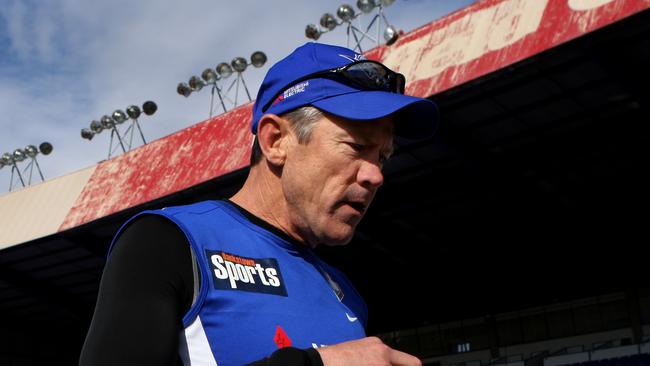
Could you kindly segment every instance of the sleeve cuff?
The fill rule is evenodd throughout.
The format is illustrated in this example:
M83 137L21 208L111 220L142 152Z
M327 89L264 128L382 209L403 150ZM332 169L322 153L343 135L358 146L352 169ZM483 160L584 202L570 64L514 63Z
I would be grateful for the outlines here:
M324 366L320 355L316 349L311 348L304 350L291 347L287 347L275 351L267 358L248 364L248 366Z

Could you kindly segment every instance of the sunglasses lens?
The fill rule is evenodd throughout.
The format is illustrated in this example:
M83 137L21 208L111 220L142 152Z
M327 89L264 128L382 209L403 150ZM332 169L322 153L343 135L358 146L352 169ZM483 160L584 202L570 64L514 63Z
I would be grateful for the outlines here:
M371 89L389 90L390 86L388 75L388 71L379 65L374 63L366 62L353 64L345 72L347 78L358 84Z
M404 75L399 73L396 73L395 81L396 85L395 90L400 94L404 94L405 92L405 84L406 80Z
M358 84L369 89L403 93L399 86L403 89L403 76L400 74L394 73L382 65L372 62L361 62L352 65L344 71L345 77Z

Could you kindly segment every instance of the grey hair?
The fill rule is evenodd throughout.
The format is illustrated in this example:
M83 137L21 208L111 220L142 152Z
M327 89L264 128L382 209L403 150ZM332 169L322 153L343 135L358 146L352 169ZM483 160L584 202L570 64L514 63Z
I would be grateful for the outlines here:
M312 106L305 106L284 114L281 116L288 120L293 130L297 135L299 143L306 143L310 140L315 122L321 119L324 115L324 113L318 109Z
M309 142L316 121L320 120L324 115L324 113L318 109L312 106L304 106L280 115L288 121L292 129L298 138L298 142L302 144ZM250 165L254 166L261 160L262 154L257 135L255 137L251 154Z

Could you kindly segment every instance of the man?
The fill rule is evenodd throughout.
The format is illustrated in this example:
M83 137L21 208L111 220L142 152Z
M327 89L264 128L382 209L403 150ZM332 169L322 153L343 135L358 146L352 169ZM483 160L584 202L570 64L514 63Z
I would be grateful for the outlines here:
M251 159L251 171L242 189L227 201L211 201L141 213L127 222L116 235L102 280L96 310L81 356L81 365L173 365L180 356L184 365L240 365L255 361L261 365L420 365L419 359L386 346L378 338L364 336L367 313L365 303L344 275L318 258L311 249L319 245L344 245L352 239L355 229L383 181L382 164L391 155L393 134L414 138L432 134L437 122L437 109L431 101L403 95L404 77L345 48L309 42L273 66L266 75L255 103L251 129L256 136Z

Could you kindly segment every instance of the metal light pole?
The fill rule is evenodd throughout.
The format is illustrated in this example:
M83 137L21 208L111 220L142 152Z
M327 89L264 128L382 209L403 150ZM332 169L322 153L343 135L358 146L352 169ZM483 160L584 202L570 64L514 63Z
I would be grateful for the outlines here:
M32 180L34 167L36 167L42 181L45 180L41 169L37 159L37 154L48 155L53 151L53 146L48 142L44 142L39 145L39 148L33 145L29 145L23 149L15 149L13 153L4 153L0 158L0 169L6 166L11 166L11 176L10 180L9 191L13 190L14 186L20 182L21 186L24 187L32 184ZM29 161L22 174L17 164L29 159ZM29 173L27 183L25 183L24 175L28 172ZM17 179L13 179L15 175Z
M81 137L90 141L96 135L105 130L111 130L108 154L108 160L119 146L123 153L130 151L133 147L133 136L136 128L137 129L144 145L147 143L138 120L142 113L146 115L153 115L157 110L157 105L152 101L148 101L143 104L142 109L136 105L131 105L126 108L126 112L120 109L116 110L110 115L104 115L99 121L93 120L90 124L89 128L85 128L81 130ZM118 127L126 122L128 120L132 121L121 135ZM117 138L117 142L114 147L115 136ZM128 142L123 141L128 137Z
M393 4L395 0L357 0L358 14L351 5L345 4L341 5L337 10L337 17L341 20L337 20L331 13L326 13L322 15L319 22L320 27L313 24L307 25L305 29L305 36L310 39L318 40L322 34L332 31L338 26L346 26L347 46L363 54L362 43L365 39L371 40L376 46L380 46L382 30L384 39L387 45L391 45L398 39L399 33L396 28L390 24L384 13L384 8ZM374 14L372 18L364 28L361 24L361 17L365 14ZM374 25L376 28L376 37L373 37L370 33ZM354 46L350 47L352 40L354 40ZM357 26L352 22L357 21Z
M251 65L257 68L261 67L266 63L267 59L266 55L261 51L257 51L252 54L249 63L244 57L235 57L230 63L222 62L217 65L214 69L208 68L203 71L200 78L197 76L191 76L187 83L182 82L177 85L177 93L185 97L189 97L193 92L199 92L204 86L212 85L211 91L210 110L209 117L213 116L214 95L216 91L218 97L224 113L227 112L225 100L234 108L239 104L239 94L240 84L244 89L249 102L253 100L252 99L242 74ZM231 76L236 73L236 76L227 88L220 86L220 82L223 82ZM234 90L235 95L232 99L230 93Z

